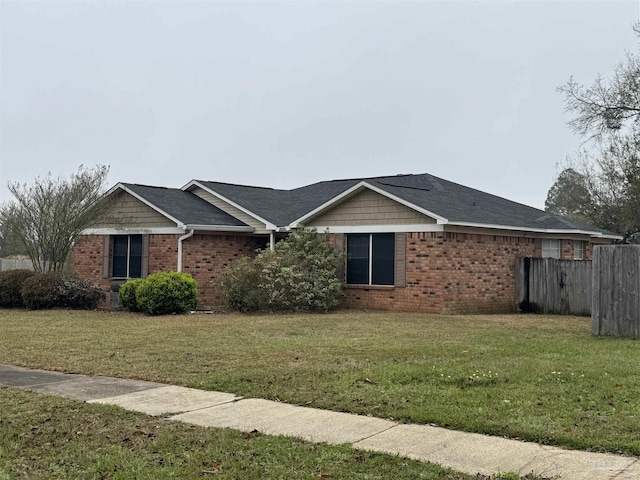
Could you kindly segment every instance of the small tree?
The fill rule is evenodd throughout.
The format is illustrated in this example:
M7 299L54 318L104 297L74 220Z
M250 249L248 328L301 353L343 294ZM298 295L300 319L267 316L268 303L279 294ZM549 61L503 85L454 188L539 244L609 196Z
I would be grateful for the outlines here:
M0 205L0 222L4 234L17 238L23 249L33 262L34 269L39 272L61 270L72 249L75 240L82 230L93 225L107 209L107 201L103 197L108 170L107 166L98 165L90 169L81 167L69 179L53 178L50 173L44 177L37 177L32 186L10 182L7 187L16 199Z

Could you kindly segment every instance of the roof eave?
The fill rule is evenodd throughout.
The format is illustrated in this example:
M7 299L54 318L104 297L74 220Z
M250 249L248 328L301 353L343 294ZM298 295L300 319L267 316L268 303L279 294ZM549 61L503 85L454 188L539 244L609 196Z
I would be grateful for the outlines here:
M624 237L616 235L611 235L601 232L589 230L573 229L553 229L537 228L518 226L492 224L488 224L469 222L450 221L447 225L455 226L459 226L483 228L506 230L526 231L529 232L564 235L569 234L575 234L588 235L592 237L616 240L620 240Z
M214 225L206 225L190 224L186 224L184 227L185 230L213 231L220 232L242 232L251 233L255 231L255 228L250 226L236 226Z

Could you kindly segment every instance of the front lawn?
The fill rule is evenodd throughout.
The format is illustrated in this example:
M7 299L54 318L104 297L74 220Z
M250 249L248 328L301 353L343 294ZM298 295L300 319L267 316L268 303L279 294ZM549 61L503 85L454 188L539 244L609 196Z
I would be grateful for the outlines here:
M248 434L225 429L196 427L125 411L115 407L82 403L15 389L0 388L0 479L80 479L123 480L127 479L150 480L177 478L248 479L316 480L321 479L394 479L471 480L476 478L431 464L410 460L395 456L358 451L346 446L316 445L291 438L268 436L257 433Z
M153 317L99 312L39 312L0 310L0 362L61 371L145 379L323 408L365 414L417 423L431 423L458 429L586 449L640 454L640 343L634 340L591 337L589 318L514 315L504 316L442 316L415 314L340 312L326 315L205 315Z

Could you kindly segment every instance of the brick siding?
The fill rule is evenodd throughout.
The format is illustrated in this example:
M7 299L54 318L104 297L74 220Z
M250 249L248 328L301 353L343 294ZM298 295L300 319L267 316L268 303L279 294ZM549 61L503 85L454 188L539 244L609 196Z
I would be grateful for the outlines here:
M103 237L99 235L84 235L77 238L73 249L73 270L78 275L97 284L106 291L110 291L110 279L103 278ZM100 308L108 308L109 304L108 295L106 301L102 302L97 306Z
M541 240L532 238L445 232L406 233L406 287L350 286L346 288L343 304L345 307L435 313L498 313L515 311L515 262L518 257L541 257ZM257 249L265 247L266 238L238 235L196 234L183 242L183 271L192 275L199 284L199 309L221 306L219 283L223 268L243 256L254 256ZM74 247L74 269L80 276L92 280L108 290L110 286L110 279L104 279L102 274L103 256L103 237L97 235L81 236ZM164 271L175 271L177 267L177 248L179 235L149 235L149 274ZM563 240L561 246L562 258L573 258L573 240ZM585 259L592 258L593 244L586 242Z
M196 234L183 243L183 271L192 275L199 284L200 294L199 302L200 308L218 307L222 305L221 290L219 284L221 280L221 274L224 268L236 260L244 256L252 257L256 255L256 249L266 247L266 237L256 237L237 235L204 235Z
M541 255L540 240L530 238L443 232L433 233L406 233L406 287L379 287L347 286L344 305L353 308L364 308L432 313L495 313L515 311L515 258L527 256L536 257Z
M218 280L224 267L243 256L255 256L257 248L264 248L266 244L265 237L256 237L237 235L204 235L196 234L183 242L183 271L192 275L199 284L199 308L205 309L221 305L220 289L214 283ZM96 283L109 292L111 285L111 278L103 278L103 255L104 241L102 235L86 235L78 238L73 251L73 261L74 271L80 276ZM149 238L149 259L148 270L150 274L166 271L176 271L179 234L151 234ZM108 300L99 307L108 308L109 304Z
M149 236L149 248L148 273L150 274L162 272L177 271L177 263L178 241L181 235L177 234L153 234Z

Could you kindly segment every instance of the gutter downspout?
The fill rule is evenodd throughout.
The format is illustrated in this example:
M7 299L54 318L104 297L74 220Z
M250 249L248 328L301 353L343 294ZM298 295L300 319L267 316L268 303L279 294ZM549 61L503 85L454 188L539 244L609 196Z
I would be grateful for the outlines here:
M179 238L178 241L178 253L177 268L177 272L182 272L182 267L183 245L183 241L193 236L194 232L193 228L192 230L191 230L187 233Z

